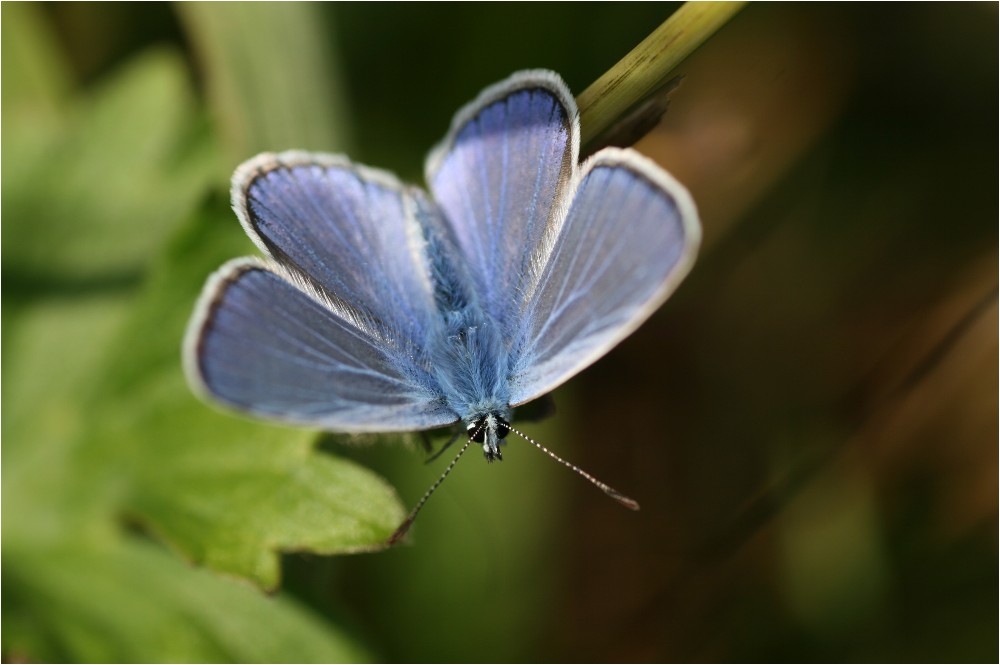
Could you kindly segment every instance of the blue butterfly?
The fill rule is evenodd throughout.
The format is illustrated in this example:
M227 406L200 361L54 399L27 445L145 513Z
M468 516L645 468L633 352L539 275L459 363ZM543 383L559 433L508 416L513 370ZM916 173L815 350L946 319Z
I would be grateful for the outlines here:
M550 452L511 426L513 408L545 395L601 357L632 332L664 302L691 268L701 236L696 208L686 189L660 168L631 149L604 148L579 165L579 115L574 98L557 73L529 69L489 87L456 114L446 138L430 153L424 169L430 193L402 183L391 173L355 164L342 156L294 152L261 154L238 167L232 181L232 205L246 232L266 257L231 260L207 280L185 339L185 369L192 389L207 399L255 416L338 432L400 432L464 423L469 440L392 538L400 538L426 500L472 443L481 444L487 460L502 459L501 443L512 430L632 509L639 505Z

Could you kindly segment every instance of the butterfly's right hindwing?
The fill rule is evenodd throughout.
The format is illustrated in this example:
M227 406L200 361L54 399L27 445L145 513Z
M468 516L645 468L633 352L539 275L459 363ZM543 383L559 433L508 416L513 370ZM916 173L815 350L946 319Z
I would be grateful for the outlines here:
M379 323L330 299L301 276L254 259L239 259L226 264L208 281L189 329L185 347L185 363L189 381L202 395L233 409L294 424L337 431L360 432L405 431L443 426L457 419L444 403L428 368L417 363L404 345L385 337Z

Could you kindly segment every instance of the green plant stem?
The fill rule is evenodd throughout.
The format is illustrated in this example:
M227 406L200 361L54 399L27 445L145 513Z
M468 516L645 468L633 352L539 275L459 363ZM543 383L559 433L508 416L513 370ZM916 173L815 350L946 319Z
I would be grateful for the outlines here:
M666 83L673 69L700 45L730 20L746 3L742 2L688 2L683 5L642 42L578 96L577 100L581 115L582 145L599 135L632 107Z

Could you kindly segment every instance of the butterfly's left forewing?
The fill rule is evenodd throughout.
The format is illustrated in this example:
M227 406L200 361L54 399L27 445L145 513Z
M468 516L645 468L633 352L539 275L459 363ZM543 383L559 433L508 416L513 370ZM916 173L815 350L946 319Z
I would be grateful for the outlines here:
M511 405L520 404L544 395L601 357L639 326L670 294L691 268L700 240L700 228L694 204L685 188L651 162L632 150L604 149L587 160L577 176L578 187L559 237L541 273L540 281L525 310L514 348L514 362L511 374Z

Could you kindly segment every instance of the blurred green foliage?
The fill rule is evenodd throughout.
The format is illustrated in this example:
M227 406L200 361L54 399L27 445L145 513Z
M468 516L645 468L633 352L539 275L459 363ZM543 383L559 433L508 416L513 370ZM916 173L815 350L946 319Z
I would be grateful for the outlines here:
M996 5L844 6L752 5L680 69L686 76L662 127L639 146L688 182L702 211L707 243L688 285L643 329L556 395L560 414L530 432L643 503L642 513L630 515L529 449L511 450L501 468L464 460L422 515L408 545L373 556L327 557L377 547L441 470L404 447L351 442L220 414L191 397L180 371L179 344L201 284L225 259L255 253L227 205L227 178L236 164L261 149L337 150L419 182L424 153L444 133L453 112L486 85L524 67L551 67L579 92L665 19L676 5L636 4L75 4L2 4L3 550L3 656L8 661L335 661L994 660L997 656Z
M3 182L5 307L4 438L4 542L5 602L4 649L41 660L354 660L363 653L353 641L321 625L290 600L270 601L248 588L184 565L167 551L150 545L129 524L159 537L191 561L274 588L279 580L278 551L289 549L340 554L379 546L404 516L395 493L383 480L349 461L312 453L313 434L264 426L215 413L190 396L178 366L178 343L203 279L225 259L247 251L247 243L231 232L218 181L222 159L203 106L197 105L185 61L176 50L152 49L125 60L97 85L79 92L67 89L69 76L38 7L21 5L4 9L4 62L39 59L37 75L3 77L4 163L14 165ZM308 23L307 7L287 10L263 6L242 10L256 16L267 11ZM316 117L313 127L295 124L302 138L332 133L327 118ZM268 118L271 110L244 103L250 118Z

